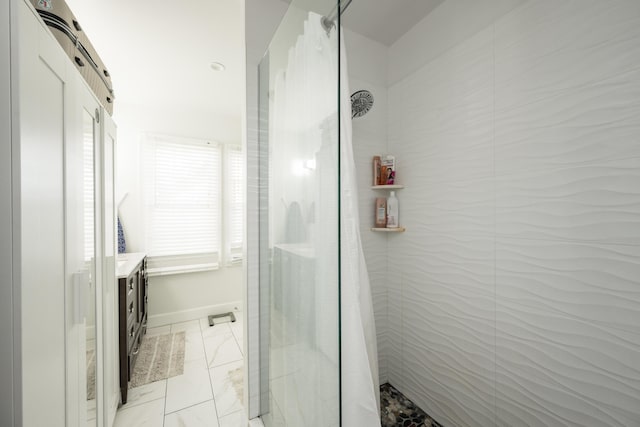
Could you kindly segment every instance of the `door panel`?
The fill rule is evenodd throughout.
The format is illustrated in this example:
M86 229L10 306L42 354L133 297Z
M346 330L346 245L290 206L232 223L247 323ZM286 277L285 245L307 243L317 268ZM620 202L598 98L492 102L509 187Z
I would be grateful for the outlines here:
M19 77L20 139L20 220L22 303L22 401L24 426L65 426L65 297L64 192L64 160L65 124L69 112L64 107L70 103L66 67L56 45L34 17L32 12L23 2L17 2L19 24L19 65L21 73Z

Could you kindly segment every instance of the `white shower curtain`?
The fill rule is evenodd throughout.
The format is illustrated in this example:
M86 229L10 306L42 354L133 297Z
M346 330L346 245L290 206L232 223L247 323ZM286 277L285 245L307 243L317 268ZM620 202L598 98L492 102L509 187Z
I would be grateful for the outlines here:
M361 241L358 202L358 192L353 148L351 108L346 49L343 35L340 44L340 184L341 210L340 214L341 240L341 250L342 376L343 427L367 427L380 425L378 362L376 336L370 284ZM336 32L332 31L333 38Z
M334 284L338 279L337 272L340 267L341 299L342 426L347 427L374 427L380 425L377 349L370 285L360 238L357 186L352 146L351 105L344 40L340 40L340 116L337 117L336 97L338 90L338 50L337 31L333 28L328 35L321 24L321 15L309 13L303 33L288 53L285 70L276 76L273 95L274 113L271 140L272 170L287 170L300 159L315 159L315 170L312 175L313 185L303 178L288 179L286 174L273 174L272 188L277 188L273 204L281 210L291 201L297 201L304 211L311 212L309 230L304 234L315 255L315 272L310 286L299 292L311 292L317 309L323 311L315 320L338 319L337 305L338 295ZM314 340L319 351L337 368L337 343L334 329L318 326ZM311 402L303 401L302 416L308 426L326 426L325 414ZM329 372L307 372L304 379L298 377L299 388L308 390L333 374ZM337 217L338 201L335 195L340 184L340 218ZM340 180L338 183L338 142L340 146ZM284 234L275 227L275 241ZM340 266L337 255L338 243L341 249ZM337 236L338 221L340 225L340 243ZM338 135L338 119L340 124L340 135ZM275 221L282 215L275 214Z

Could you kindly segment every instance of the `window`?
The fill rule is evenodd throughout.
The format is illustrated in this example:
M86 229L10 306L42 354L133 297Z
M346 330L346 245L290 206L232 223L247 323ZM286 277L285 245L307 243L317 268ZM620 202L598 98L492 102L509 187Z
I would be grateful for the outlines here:
M146 233L146 249L150 258L149 274L168 274L179 272L208 270L217 268L221 248L221 148L219 144L213 142L155 135L146 135L144 143L143 160L144 168L143 183L145 206L144 218Z
M227 147L225 151L225 180L226 232L225 240L226 244L225 256L227 264L233 264L240 263L242 258L244 231L244 171L243 152L237 147Z

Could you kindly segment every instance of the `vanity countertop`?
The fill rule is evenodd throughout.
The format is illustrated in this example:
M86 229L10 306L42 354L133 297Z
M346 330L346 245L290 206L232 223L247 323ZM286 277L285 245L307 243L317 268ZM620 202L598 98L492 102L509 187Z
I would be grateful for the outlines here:
M128 277L135 268L142 260L146 255L145 253L123 253L117 255L117 267L116 271L118 279Z

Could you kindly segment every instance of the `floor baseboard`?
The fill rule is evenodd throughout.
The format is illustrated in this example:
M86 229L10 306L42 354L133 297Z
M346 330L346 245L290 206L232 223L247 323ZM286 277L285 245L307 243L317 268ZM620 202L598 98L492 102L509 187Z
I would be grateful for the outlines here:
M185 310L175 312L155 314L149 316L147 326L149 328L157 327L177 323L204 318L212 314L218 314L233 311L242 311L242 301L234 301L228 303L206 306Z

